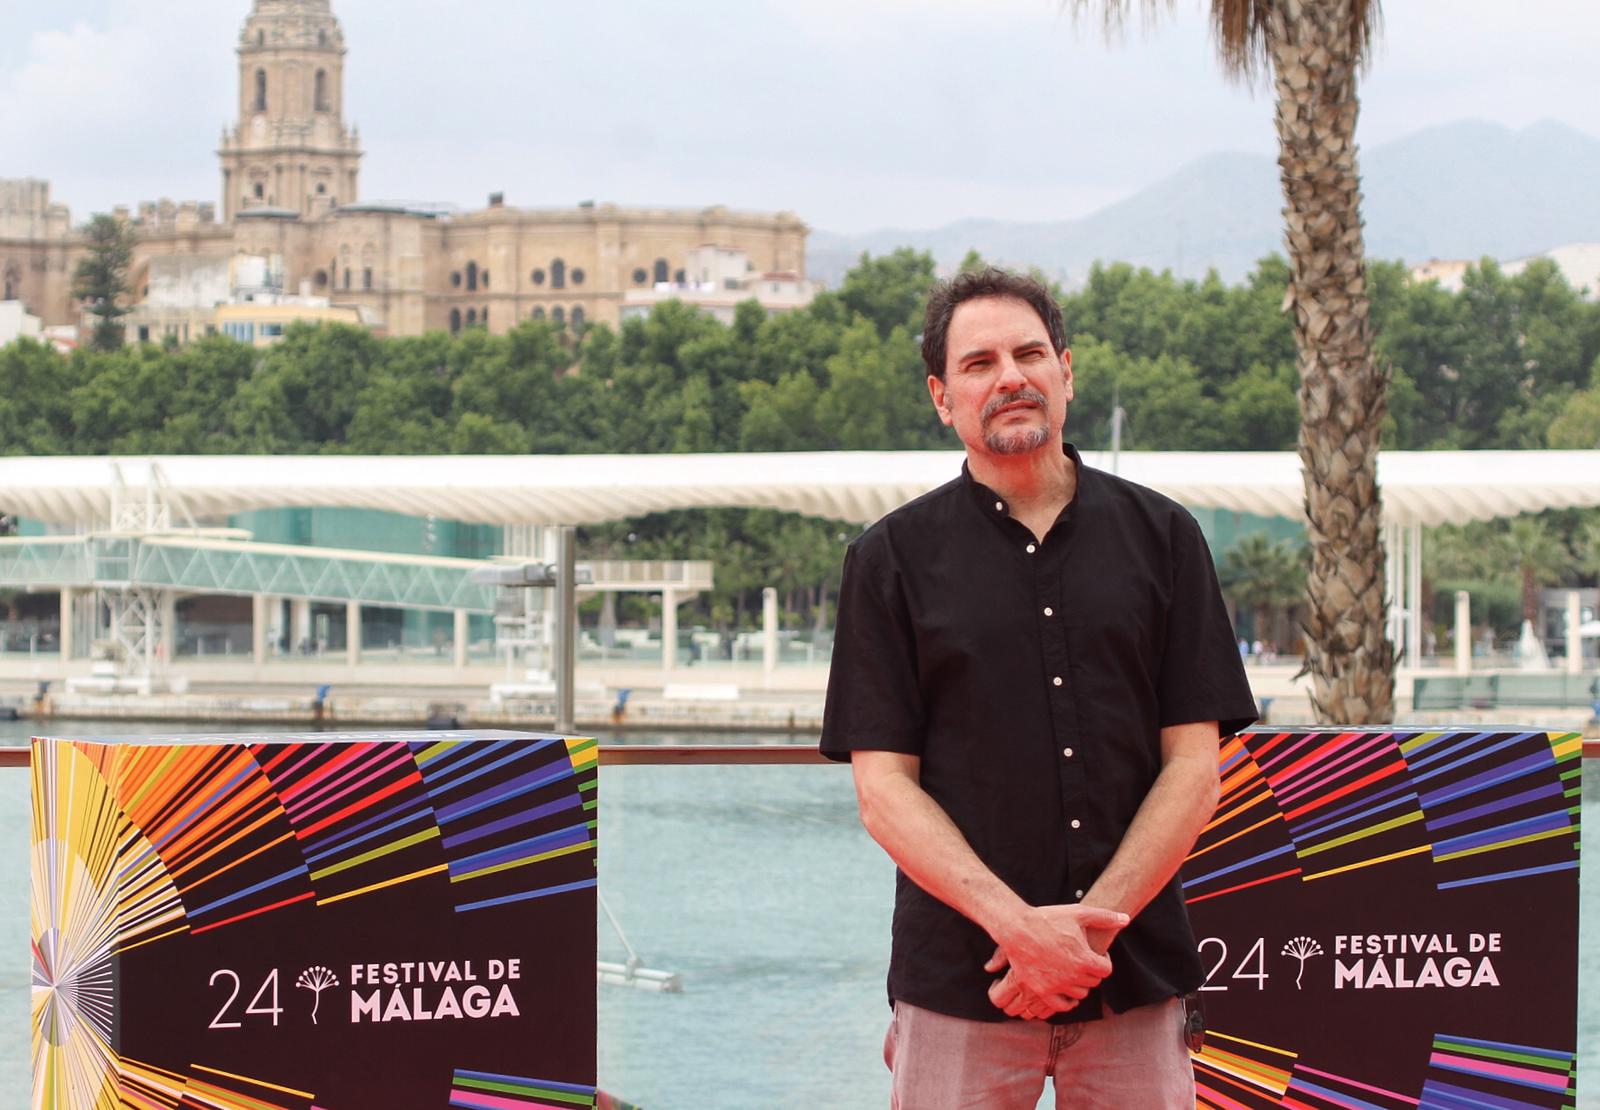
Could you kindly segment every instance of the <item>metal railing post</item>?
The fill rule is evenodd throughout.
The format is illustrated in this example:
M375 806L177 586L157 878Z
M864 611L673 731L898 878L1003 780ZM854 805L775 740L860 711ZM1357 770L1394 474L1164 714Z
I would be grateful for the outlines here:
M556 660L555 671L556 699L555 732L570 735L575 732L575 667L577 651L576 552L576 528L563 525L559 530L558 574L556 588L558 614L555 640Z

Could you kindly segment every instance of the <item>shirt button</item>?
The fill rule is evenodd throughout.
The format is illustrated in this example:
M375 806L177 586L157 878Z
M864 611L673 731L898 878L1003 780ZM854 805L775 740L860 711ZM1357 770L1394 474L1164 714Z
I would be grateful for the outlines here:
M1063 679L1059 676L1055 676L1052 680L1053 685L1058 687L1063 684Z
M1065 758L1070 758L1074 755L1072 747L1068 747L1063 749L1063 754Z
M1036 552L1036 544L1031 543L1026 546L1026 552L1030 554Z
M1004 511L1004 503L1000 501L996 501L994 506L997 511Z
M1070 827L1075 830L1080 828L1081 822L1077 819L1073 819L1070 823Z
M1053 608L1048 606L1043 608L1043 614L1047 617L1053 616Z
M1081 888L1075 891L1075 897L1080 900L1084 897L1084 892Z

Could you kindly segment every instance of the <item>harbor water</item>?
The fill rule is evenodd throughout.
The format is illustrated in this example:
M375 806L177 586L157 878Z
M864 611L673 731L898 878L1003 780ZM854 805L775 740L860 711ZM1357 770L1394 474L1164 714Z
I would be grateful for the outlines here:
M888 1103L888 1084L879 1049L889 1013L883 996L894 869L858 825L848 770L827 766L631 766L601 770L600 890L643 965L683 976L683 993L662 993L608 985L599 987L599 1069L602 1088L649 1110L742 1110L749 1107L882 1110ZM29 1086L28 774L0 770L0 871L6 892L0 906L0 1107L26 1106ZM1580 1076L1596 1076L1600 1015L1600 874L1584 873L1580 968ZM54 726L59 735L171 733L171 726L119 724ZM597 923L601 959L622 962L627 955L617 933L603 915ZM1600 820L1600 765L1584 770L1584 816ZM0 743L25 744L29 723L0 723ZM634 737L628 743L708 742L693 736ZM1578 1100L1579 1110L1600 1110L1600 1083ZM715 741L770 742L772 737L717 737ZM217 725L216 732L265 730ZM1596 846L1586 829L1585 857Z

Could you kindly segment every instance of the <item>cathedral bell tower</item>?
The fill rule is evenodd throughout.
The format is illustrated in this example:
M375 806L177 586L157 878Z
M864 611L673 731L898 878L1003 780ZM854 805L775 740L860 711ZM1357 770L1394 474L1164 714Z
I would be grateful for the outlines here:
M224 220L230 220L244 208L275 207L313 216L358 199L359 135L344 124L342 113L344 41L328 0L255 0L239 40L239 116L231 133L225 132L219 152L222 167Z

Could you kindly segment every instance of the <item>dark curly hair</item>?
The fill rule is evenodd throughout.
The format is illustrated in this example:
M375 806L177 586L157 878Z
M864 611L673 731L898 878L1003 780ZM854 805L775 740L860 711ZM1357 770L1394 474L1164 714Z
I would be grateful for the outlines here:
M1014 298L1025 302L1034 309L1045 326L1057 356L1067 348L1067 338L1061 310L1048 289L1036 279L990 266L980 270L961 273L946 281L937 282L929 291L922 339L921 354L928 373L942 381L945 377L949 325L956 308L968 300L989 297Z

